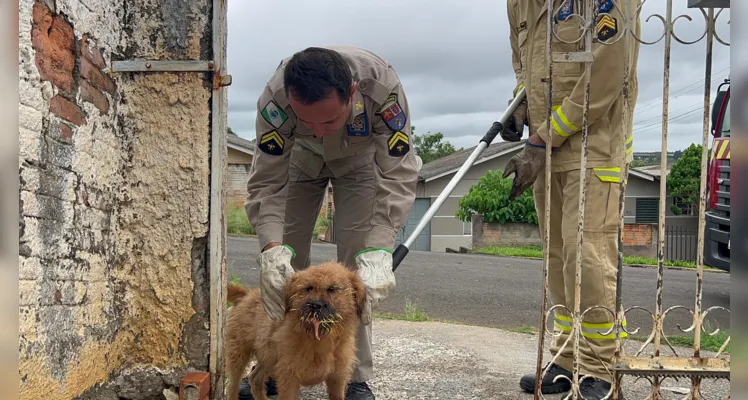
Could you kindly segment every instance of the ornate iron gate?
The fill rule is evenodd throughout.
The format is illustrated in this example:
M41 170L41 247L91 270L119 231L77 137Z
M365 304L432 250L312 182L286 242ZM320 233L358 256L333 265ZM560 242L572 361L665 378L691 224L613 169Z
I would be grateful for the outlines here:
M622 303L623 267L622 241L624 224L624 204L626 179L620 179L621 194L619 200L620 220L618 226L618 266L615 310L602 305L581 309L580 303L582 266L582 232L585 221L584 207L587 188L585 174L580 174L580 196L578 221L576 278L573 310L561 305L547 306L550 226L551 146L546 148L545 187L545 222L543 274L544 280L543 291L541 332L556 336L547 326L547 321L558 308L565 308L571 317L568 326L572 332L561 348L572 345L574 355L572 389L567 398L582 398L579 392L580 382L588 377L579 375L579 348L582 340L588 340L583 333L582 316L595 309L603 309L615 318L612 329L597 329L597 335L615 335L615 351L612 370L608 370L613 386L608 398L617 399L624 377L633 376L638 381L642 379L649 381L651 389L648 398L657 399L663 398L662 383L668 379L686 378L690 387L684 398L704 398L700 385L706 378L729 379L731 358L724 351L729 342L729 336L715 355L706 357L702 354L700 343L703 335L715 335L718 331L709 331L703 326L708 313L719 311L730 312L724 307L702 308L705 219L706 178L710 136L709 124L712 70L712 51L715 40L725 46L730 44L721 39L715 29L717 20L724 10L711 8L699 8L707 26L697 40L683 41L674 31L675 23L680 19L693 20L689 15L673 16L673 0L658 0L653 3L666 5L665 15L653 13L641 18L646 0L636 5L634 1L618 0L574 0L573 12L566 19L578 20L580 36L574 41L562 40L558 34L556 21L564 1L545 0L547 30L546 57L546 78L548 89L548 99L552 99L553 67L570 62L584 63L584 81L586 85L583 126L578 134L583 135L583 150L579 166L584 172L587 161L587 145L591 68L593 57L593 44L607 46L621 40L627 45L636 41L642 45L653 45L664 40L661 170L666 172L668 132L671 54L672 40L693 47L698 43L705 43L703 56L697 49L691 50L695 56L704 57L705 75L701 166L696 266L695 298L692 307L681 305L664 308L663 303L665 235L659 235L658 248L658 264L654 312L639 306L624 308ZM692 317L692 325L685 329L678 327L682 332L693 332L693 350L686 355L678 354L664 333L667 316L675 310L687 311ZM653 328L639 350L632 354L626 354L621 337L637 334L639 328L626 327L626 315L632 311L643 312L652 318ZM621 13L616 27L621 34L607 41L600 41L594 34L597 25L607 12L598 12L597 6L601 3L611 5ZM647 22L657 18L663 23L663 33L657 40L649 42L637 36L635 25L639 21ZM623 122L627 125L630 118L629 73L628 61L633 55L628 53L623 82L624 108ZM662 173L660 184L659 232L665 232L665 222L667 173ZM573 53L551 53L551 42L578 43L583 40L584 51ZM543 361L546 334L539 334L536 372L545 376L550 364ZM535 398L546 398L539 393L541 379L537 379ZM639 59L639 65L652 65L655 61ZM550 121L552 108L549 100L546 116ZM622 126L623 132L629 131L630 126ZM652 346L652 351L645 353L645 348ZM625 172L627 166L621 165L621 170Z

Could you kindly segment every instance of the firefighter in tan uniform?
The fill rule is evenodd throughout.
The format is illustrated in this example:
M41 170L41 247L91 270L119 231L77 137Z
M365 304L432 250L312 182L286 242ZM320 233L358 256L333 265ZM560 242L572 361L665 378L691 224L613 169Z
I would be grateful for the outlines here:
M308 48L282 61L259 97L256 124L256 151L248 184L248 197L245 207L251 225L256 228L260 248L261 288L265 310L274 319L283 319L282 287L292 272L309 267L312 233L329 181L334 189L337 259L358 272L367 288L369 301L357 339L359 361L346 395L346 399L375 399L367 383L373 376L370 310L395 287L391 250L394 246L396 234L404 224L413 202L421 160L413 151L410 114L407 98L396 72L387 61L366 50L352 47ZM251 399L248 383L244 380L241 399ZM269 384L269 394L274 394L272 378Z
M558 393L570 390L571 382L562 377L552 382L560 374L572 379L573 340L562 349L571 330L575 288L577 239L583 118L585 98L584 63L557 63L553 65L551 119L547 120L548 94L546 60L547 4L540 0L507 0L513 66L517 81L515 93L524 86L527 98L513 114L501 136L508 141L520 141L524 125L528 126L530 135L523 150L507 164L504 177L514 174L512 196L516 196L532 185L541 234L545 238L545 145L552 144L549 257L548 281L551 302L558 307L554 309L554 327L560 334L551 345L551 353L560 357L550 367L541 385L542 393ZM620 37L625 29L621 8L631 16L638 5L635 0L618 0L615 6L611 0L593 0L595 9L593 49L594 59L591 72L588 123L588 155L585 173L587 185L582 254L581 313L593 306L604 306L615 312L620 183L626 176L633 149L632 117L638 92L637 73L638 43L632 38L627 42ZM591 376L580 383L581 392L586 399L601 399L611 390L612 372L611 362L615 348L612 313L596 308L585 313L582 320L579 361L580 374ZM578 18L569 15L584 13L585 2L581 0L554 0L553 28L564 43L553 37L551 47L552 52L584 52L584 38L571 44L582 35ZM624 130L624 69L627 51L629 70L628 129ZM534 392L536 377L534 373L521 377L520 386L528 392ZM640 28L637 16L634 27L638 37Z

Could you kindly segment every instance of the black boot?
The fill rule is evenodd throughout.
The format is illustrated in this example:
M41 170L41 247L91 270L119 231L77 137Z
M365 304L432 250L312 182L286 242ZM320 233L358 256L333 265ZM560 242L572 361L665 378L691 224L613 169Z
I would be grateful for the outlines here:
M351 382L347 388L345 400L373 400L375 399L374 395L369 387L366 382Z
M563 378L559 378L555 383L554 380L558 375L563 375L571 380L573 376L571 372L553 363L547 372L541 384L541 394L553 394L562 393L571 390L571 382ZM534 373L521 377L520 382L520 387L527 392L531 393L535 392L536 376Z
M583 381L580 376L580 393L584 399L591 400L597 400L605 398L610 391L610 399L614 398L611 389L611 383L596 378L590 377L585 378ZM619 400L624 400L623 394L622 390L619 390Z
M254 400L254 399L251 393L251 387L248 381L248 378L245 377L240 383L239 394L239 400ZM266 386L266 396L274 396L278 394L275 382L272 377L267 380Z

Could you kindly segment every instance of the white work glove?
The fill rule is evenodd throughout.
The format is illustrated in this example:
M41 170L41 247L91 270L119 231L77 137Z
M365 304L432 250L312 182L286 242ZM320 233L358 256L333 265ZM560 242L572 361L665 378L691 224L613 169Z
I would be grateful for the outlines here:
M355 260L357 267L357 272L364 284L367 290L367 296L364 309L361 319L363 325L368 325L371 321L371 309L387 297L390 291L395 290L396 282L393 270L393 263L391 251L384 249L368 249L360 252L356 255Z
M295 255L290 246L285 245L281 245L270 248L259 255L257 260L261 270L260 275L260 285L262 301L265 311L272 320L284 320L285 310L284 292L286 283L295 272L291 264L291 260Z

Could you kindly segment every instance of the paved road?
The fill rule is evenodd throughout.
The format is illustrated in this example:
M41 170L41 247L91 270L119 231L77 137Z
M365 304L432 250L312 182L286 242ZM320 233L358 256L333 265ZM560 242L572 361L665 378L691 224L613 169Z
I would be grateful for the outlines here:
M542 263L538 261L481 255L438 253L411 251L397 271L397 288L375 312L382 313L403 313L407 298L425 310L429 317L475 325L508 329L539 326L542 289ZM256 239L228 237L227 253L229 274L240 278L244 285L257 286L259 274L256 262L258 247ZM654 312L655 305L656 269L624 267L624 307L639 306ZM666 270L664 276L663 308L678 305L693 309L696 277L695 271ZM705 273L703 289L703 308L720 306L730 309L730 275L722 273ZM664 324L667 334L679 334L677 323L684 329L691 327L691 312L678 308L669 313ZM633 310L627 314L629 332L639 326L639 335L648 335L652 328L652 317L643 311ZM314 244L312 263L335 258L335 246L328 244ZM708 315L708 323L729 330L730 314L717 309Z

